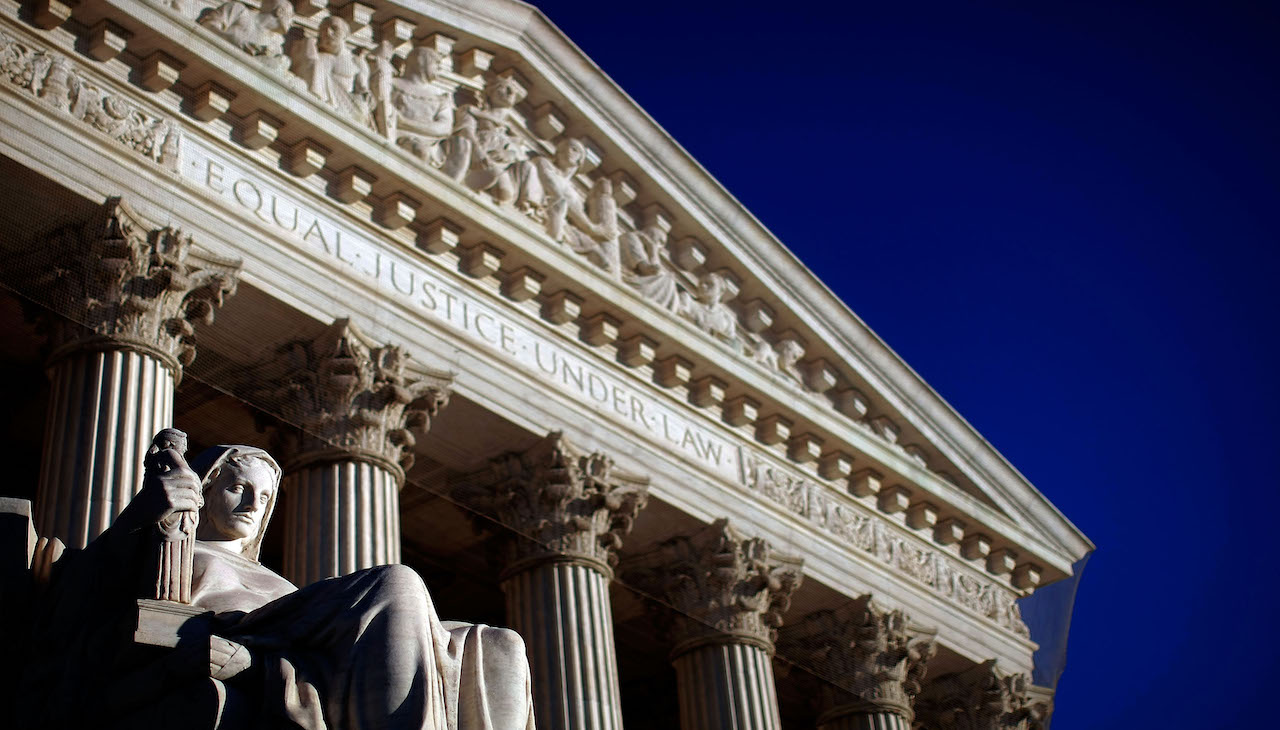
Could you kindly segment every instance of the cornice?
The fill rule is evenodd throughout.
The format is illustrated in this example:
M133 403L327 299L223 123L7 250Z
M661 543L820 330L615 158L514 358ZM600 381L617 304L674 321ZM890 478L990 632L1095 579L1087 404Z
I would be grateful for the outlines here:
M1023 501L1054 509L789 253L538 12L526 6L504 2L399 5L515 49L564 94L675 201L677 209L695 219L760 280L768 282L826 343L840 342L839 363L859 371L874 390L905 414L917 413L912 422L936 444L956 451L953 462L976 469L1003 464L1018 482L991 495L1011 519L917 465L898 448L855 426L829 407L804 408L803 419L831 444L847 443L858 454L962 512L970 522L1010 539L1059 572L1068 573L1072 556L1092 546L1061 518L1079 539L1074 545L1036 519L1037 529L1028 529ZM689 323L659 311L628 287L602 276L586 262L549 243L536 225L518 217L505 218L433 169L411 164L386 140L335 115L319 102L285 87L280 78L259 67L233 47L165 8L137 1L117 0L92 6L113 9L139 24L127 50L137 59L160 49L187 65L180 93L190 95L193 86L210 81L231 85L255 107L288 120L283 128L294 142L298 133L330 149L329 169L376 160L378 178L373 200L402 189L433 201L432 214L458 215L478 230L471 235L518 243L520 261L530 261L575 291L591 291L598 309L622 303L632 328L655 333L722 373L731 373L747 392L762 395L774 409L791 407L797 393L743 363ZM827 323L831 310L847 314L839 323ZM978 439L981 448L968 449L964 438Z

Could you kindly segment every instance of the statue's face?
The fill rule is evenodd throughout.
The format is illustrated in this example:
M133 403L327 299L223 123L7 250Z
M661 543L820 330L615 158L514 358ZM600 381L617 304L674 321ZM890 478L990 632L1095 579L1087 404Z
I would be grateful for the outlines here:
M318 37L317 46L322 52L335 54L341 51L349 31L345 22L339 18L331 16L323 21L318 30Z
M699 291L699 298L703 303L712 304L719 302L723 294L724 288L723 281L717 276L712 273L701 278L698 285Z
M252 460L245 463L229 463L223 466L205 489L205 506L202 512L203 523L221 539L232 540L256 537L259 532L274 491L275 474L267 464L258 460Z
M585 158L585 148L581 143L573 139L562 141L557 147L557 161L562 168L575 168L581 165Z

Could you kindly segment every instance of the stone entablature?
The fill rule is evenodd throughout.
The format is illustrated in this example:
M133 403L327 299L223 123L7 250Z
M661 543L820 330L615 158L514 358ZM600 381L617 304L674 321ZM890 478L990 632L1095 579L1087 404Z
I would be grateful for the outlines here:
M991 550L998 551L1001 534L1017 535L1012 542L1025 545L1028 540L1015 523L970 497L956 493L955 478L927 471L927 455L918 446L898 444L903 429L892 419L866 410L867 399L859 394L835 396L835 401L815 393L770 397L779 383L744 376L742 366L720 348L659 357L659 350L675 342L671 335L696 329L662 316L647 318L657 326L620 338L620 327L637 324L633 307L623 311L606 309L619 298L602 293L600 301L587 303L570 289L548 293L546 267L517 266L516 258L528 252L502 251L483 241L461 247L459 267L472 276L497 278L504 294L515 300L543 295L549 319L574 319L584 308L603 307L607 308L582 321L580 337L614 352L619 360L634 367L652 368L652 378L698 406L718 409L722 419L754 435L755 439L820 472L825 477L843 482L856 462L849 452L870 458L869 467L891 476L897 472L905 482L925 491L917 498L928 509L946 508L949 501L963 506L949 523L954 529L970 531L968 536L991 544ZM415 223L415 203L403 193L385 195L379 203L372 173L352 165L339 172L327 183L329 194L351 204L367 198L371 217L389 230L407 226L419 246L435 252L447 251L466 241L463 227L441 217L424 226ZM289 144L274 143L281 165L302 179L324 171L326 159L333 151L309 138ZM219 118L232 101L228 91L219 98L216 86L204 84L183 90L187 113L199 120ZM271 118L255 112L243 118L228 131L244 147L254 148L276 138L278 130L270 131ZM1018 582L1033 588L1032 578L1046 572L1051 579L1065 570L1069 561L1041 554L1042 565L1026 562ZM826 412L833 403L860 418L852 432L838 414L813 413L814 408L802 409L813 425L807 432L793 404L796 396L813 401L812 405ZM726 321L726 310L695 307L689 319L695 325ZM180 63L153 52L137 62L148 68L178 72ZM524 88L516 75L490 74L489 81L519 97ZM481 73L465 76L439 69L435 73L462 89L461 79L470 79L473 87L486 77ZM719 274L700 280L701 292L724 292L728 279ZM400 187L420 187L431 170L419 168L414 181ZM795 343L782 358L784 369L794 369ZM437 34L426 39L438 47L448 46ZM272 73L287 84L290 77L278 68ZM1006 560L993 562L997 573L1004 572ZM441 66L448 66L439 51L432 51ZM569 276L583 283L592 283L589 276ZM532 162L526 176L535 175L538 165ZM312 125L322 120L324 112L306 122ZM342 113L346 123L351 123L351 114ZM747 386L747 392L739 392L738 383ZM550 142L538 148L548 153ZM942 503L936 506L927 501L932 498ZM842 450L838 439L848 443ZM504 267L504 259L514 263Z
M860 459L869 455L868 463L883 468L884 463L899 465L898 470L883 469L884 477L851 468L856 462L838 451L823 450L817 438L791 437L786 416L753 406L753 398L716 381L715 376L697 377L699 369L707 363L725 373L737 367L721 348L709 347L691 324L664 316L646 315L637 295L626 286L591 275L590 262L571 264L572 257L549 250L544 254L535 244L528 247L534 252L511 250L504 253L473 238L477 234L460 231L450 223L434 220L425 226L416 225L387 228L386 208L378 194L362 196L373 203L358 200L365 181L357 168L345 168L337 174L326 168L307 176L305 161L316 159L312 154L297 155L297 150L313 151L281 142L244 154L268 164L278 160L294 176L300 188L325 191L336 200L357 199L347 209L356 219L376 218L387 232L386 239L426 249L444 268L454 265L487 289L499 291L510 303L540 299L544 321L558 326L560 335L572 334L593 348L599 359L595 365L609 371L622 370L607 361L616 360L640 380L652 380L665 389L669 408L695 423L707 418L734 424L734 438L755 444L752 448L775 452L780 460L787 454L796 464L785 467L789 480L802 481L840 492L848 491L894 518L886 522L892 529L903 530L896 522L904 518L915 530L929 530L931 503L921 499L912 500L905 490L891 491L888 499L863 494L873 480L887 482L898 478L931 494L942 493L934 520L950 529L935 529L935 540L944 546L963 537L967 542L966 548L952 546L947 549L973 556L969 559L995 566L999 576L1007 565L1029 576L1038 567L1031 562L1010 566L1008 551L999 555L1005 562L987 560L990 553L998 551L1000 538L1008 535L1009 544L1021 544L1027 541L1009 521L988 508L962 499L957 500L963 507L948 515L946 495L954 490L938 478L919 468L887 439L871 435L870 429L854 429L847 435ZM225 124L236 117L223 115L203 125L183 119L188 128L187 150L214 141L213 147L231 149L227 140L235 140L241 150L250 149L260 138L247 134L243 116L234 127ZM429 188L432 193L440 192L443 205L465 211L480 210L473 199L455 193L426 167L422 169L392 158L383 170L390 170L390 183L396 184L395 176L418 177L418 187ZM152 97L158 104L137 101L139 110L155 106L177 112L176 103L184 96L189 116L201 121L207 107L190 103L198 86L181 87L182 95L167 90ZM536 227L513 215L507 219L484 221L498 233L496 240L526 240L540 245ZM585 289L600 293L600 299L638 303L628 309L638 315L624 323L602 310L582 318L582 310L604 305L587 300L573 292ZM369 260L359 264L346 258L335 240L316 241L309 230L298 230L293 236L324 247L325 253L356 269L379 266ZM142 58L126 57L132 66L118 59L111 62L112 74L120 80L139 65L160 70L158 57L153 52ZM345 122L335 122L322 111L312 119L289 118L291 122L311 131L340 128ZM747 371L738 379L765 402L773 385ZM491 342L494 337L502 347L504 334L487 328L477 317L469 326L473 335ZM275 219L277 211L259 209L248 213L259 220L289 228ZM696 363L679 355L664 355L663 345L679 345ZM365 145L364 153L375 148L369 142L375 133L351 136L355 142ZM396 279L395 263L386 263L391 270L377 275L391 277L393 289L406 278ZM246 80L260 93L273 87L257 77ZM524 265L531 257L541 255L546 277L535 267ZM882 435L895 433L891 423L878 421L876 425ZM70 36L62 29L56 32L62 46L68 46ZM620 335L619 327L628 327L627 332L646 331L654 335ZM675 439L687 439L691 430L675 430ZM983 521L996 527L985 526L995 539L985 538ZM210 170L205 167L202 182L208 186ZM558 281L568 286L559 290L547 283ZM201 99L214 100L212 86ZM670 339L664 343L657 342L658 331ZM465 216L482 219L491 213ZM1060 563L1049 560L1050 571ZM1004 588L1009 602L1014 596ZM305 217L298 228L306 229ZM547 261L557 264L551 271ZM184 177L192 171L181 170ZM578 283L566 283L566 277ZM78 58L77 63L91 64ZM984 516L974 519L973 513Z
M606 392L606 407L633 428L693 454L726 482L746 485L740 454L769 449L752 443L753 427L728 427L712 408L690 408L690 388L636 385L631 378L660 381L662 373L651 366L626 363L619 348L612 344L593 345L582 336L589 323L565 322L544 335L521 317L513 317L484 290L513 302L519 300L493 276L469 277L478 287L428 266L410 251L399 252L357 222L346 223L311 200L312 192L290 191L279 173L257 172L252 158L236 161L218 144L205 141L202 129L192 129L184 141L181 177L241 210L241 214L297 241L356 278L374 279L381 293L403 300L482 346L500 350L503 356L529 360L524 366L573 397L589 401ZM903 534L905 513L887 512L893 506L870 491L871 475L860 473L846 485L842 479L825 480L784 461L780 450L773 473L789 483L807 484L807 492L839 499L836 493L848 490L853 497L846 506L861 515L857 521L880 524L880 551L897 557L907 553L891 546L916 544ZM940 574L976 576L960 583L967 589L955 596L974 598L958 602L1016 632L1020 625L985 607L1011 605L1015 596L1002 581L981 580L982 570L964 569L959 546L940 540L939 559L953 567ZM568 306L572 300L547 297L540 309L544 321L554 325L559 317L556 305ZM911 580L922 580L913 561L896 558L887 562ZM465 271L466 259L451 251L427 257L447 267L452 263ZM807 512L796 512L783 500L774 500L778 505L818 527ZM890 516L878 523L874 517L878 508ZM838 529L829 532L839 541L847 541Z
M424 225L419 220L421 193L415 191L426 179L441 180L431 173L449 172L443 158L433 153L426 155L429 161L439 158L440 169L421 163L413 144L404 144L407 156L420 164L397 165L385 160L385 144L375 154L366 143L390 136L401 139L387 126L394 114L408 113L405 99L433 98L436 105L442 103L437 96L450 89L472 94L477 103L472 111L455 104L454 117L476 121L475 139L467 141L474 153L478 139L510 138L527 147L523 173L509 166L488 176L499 180L480 184L473 177L474 169L461 176L462 187L478 190L481 198L506 205L513 219L521 209L534 215L518 226L524 238L546 222L546 209L561 211L545 194L557 166L551 160L579 160L579 173L570 177L581 193L592 179L584 175L598 164L594 144L558 146L549 140L558 138L564 142L562 115L544 103L536 106L542 112L531 121L512 106L497 106L528 94L529 82L512 69L492 73L494 54L477 48L450 55L455 45L441 33L418 32L413 29L435 26L424 18L415 23L385 17L389 6L364 13L352 4L339 13L342 21L327 24L327 33L343 36L329 41L330 53L318 47L307 52L313 60L288 59L297 73L287 72L270 50L263 51L252 42L247 50L240 32L228 36L228 18L233 15L246 23L250 7L217 21L218 12L205 13L195 6L174 14L169 7L141 3L130 4L130 12L160 33L135 28L135 37L97 15L93 8L78 9L76 19L65 25L86 37L93 58L131 61L138 86L172 96L176 90L189 117L221 126L226 119L234 126L226 131L246 149L259 149L301 179L322 176L330 196L363 209L388 231L407 228L417 245L437 252L468 243L458 252L468 273L479 276L497 276L505 293L516 299L542 295L549 301L549 316L574 318L584 308L601 310L583 322L583 338L617 349L619 359L637 365L653 365L655 378L669 387L681 389L690 401L721 410L723 419L752 431L757 439L805 465L821 460L818 468L838 479L844 479L843 465L853 462L852 452L871 459L871 466L896 474L942 501L966 505L962 512L984 506L970 494L982 491L970 486L957 488L965 478L928 471L927 465L937 461L920 445L906 443L904 422L872 407L869 399L856 389L839 390L841 380L825 363L802 361L797 338L781 339L772 354L782 377L744 377L742 359L731 354L737 344L727 350L687 335L699 330L727 335L730 315L736 314L721 305L738 286L736 273L707 270L703 255L690 254L678 240L663 256L654 233L625 211L653 207L632 205L617 207L618 226L604 226L622 252L628 248L650 251L665 262L661 272L642 275L647 279L618 284L652 302L659 290L668 292L657 298L682 302L675 322L669 316L644 319L661 324L619 340L619 328L634 321L634 307L619 311L612 303L620 299L604 293L598 301L585 302L573 289L546 292L544 284L561 272L521 265L529 250L505 251L475 237L484 231L469 231L448 218L435 218ZM247 59L258 70L227 85L237 86L235 94L212 80L200 80L225 74L220 67L236 68L213 53L204 61L193 57L191 48L169 44L163 36L168 27L176 37L200 15L216 46L218 36L234 42L232 58ZM404 75L381 79L392 102L382 113L383 123L370 105L376 94L378 59L390 50L430 49L430 54L416 54L415 58L431 58L406 66L425 86L410 86ZM315 68L357 68L350 81L371 84L368 91L334 96L334 85L315 81ZM762 300L740 310L741 321L734 325L738 346L751 339L747 336L776 315L757 306ZM519 191L509 194L510 178L537 178L544 194L540 204L535 199L519 205ZM315 99L311 106L320 113L302 118L296 116L302 105L290 103L290 110L278 109L273 97L279 97L282 83L288 94ZM999 533L1019 532L1014 522L987 508L967 522L995 522L991 529L999 542ZM1071 560L1041 558L1044 566L1028 564L1023 576L1044 573L1051 579L1064 573ZM474 110L510 109L499 129L473 114ZM365 156L364 164L378 173L352 164L335 171L326 165L331 158ZM369 47L370 74L364 80L362 68L353 67L354 48ZM658 357L663 347L683 340L694 344L694 350ZM293 20L302 27L318 32L324 13ZM311 136L286 141L279 134L285 122ZM669 295L673 288L652 278L669 279L683 271L685 278L673 300ZM481 104L477 95L504 90L506 101L490 100ZM578 285L603 283L591 280L596 274L577 276L564 271ZM358 95L369 114L354 114L352 102ZM328 115L347 132L324 130ZM54 2L45 22L56 25L58 4ZM789 379L809 385L798 391L784 384ZM813 406L793 411L797 396ZM613 185L617 174L595 179ZM351 136L350 128L354 122L364 133ZM669 305L656 310L668 315L674 311ZM551 220L551 230L569 229ZM556 244L561 249L576 249L562 241ZM138 54L121 53L126 44ZM746 385L746 392L735 392L738 384ZM186 84L174 82L180 77L191 79ZM1026 534L1013 541L1026 544ZM565 211L565 222L576 217ZM579 224L599 228L599 222ZM589 262L585 268L590 272L596 266ZM356 29L348 36L341 29ZM577 211L577 201L567 207ZM620 187L634 191L634 184Z

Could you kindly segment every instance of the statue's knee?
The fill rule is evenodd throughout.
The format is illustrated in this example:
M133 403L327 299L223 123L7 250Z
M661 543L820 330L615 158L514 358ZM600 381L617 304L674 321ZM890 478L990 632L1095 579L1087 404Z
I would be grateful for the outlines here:
M418 595L425 595L426 587L420 576L413 569L403 565L397 564L393 565L380 566L374 569L377 573L380 582L389 590L399 593L404 593Z
M522 666L527 666L526 648L522 637L515 631L510 629L489 627L485 632L484 641L486 648L486 653L495 653L510 661L515 662Z

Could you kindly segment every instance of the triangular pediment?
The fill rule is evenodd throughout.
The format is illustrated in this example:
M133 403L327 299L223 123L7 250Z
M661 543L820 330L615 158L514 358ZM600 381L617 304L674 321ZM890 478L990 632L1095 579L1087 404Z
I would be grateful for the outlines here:
M158 94L178 94L184 113L297 179L297 184L339 201L408 245L456 257L458 269L475 278L491 277L512 301L539 300L547 320L580 323L585 341L611 348L618 362L637 367L699 408L716 410L721 420L833 488L871 497L901 488L902 507L923 505L933 512L922 524L950 522L992 543L1015 548L1052 578L1060 577L1093 545L784 247L536 9L513 0L449 0L333 4L313 0L241 2L119 0L76 6L71 18L89 55L106 63L125 48L131 62L117 72Z

